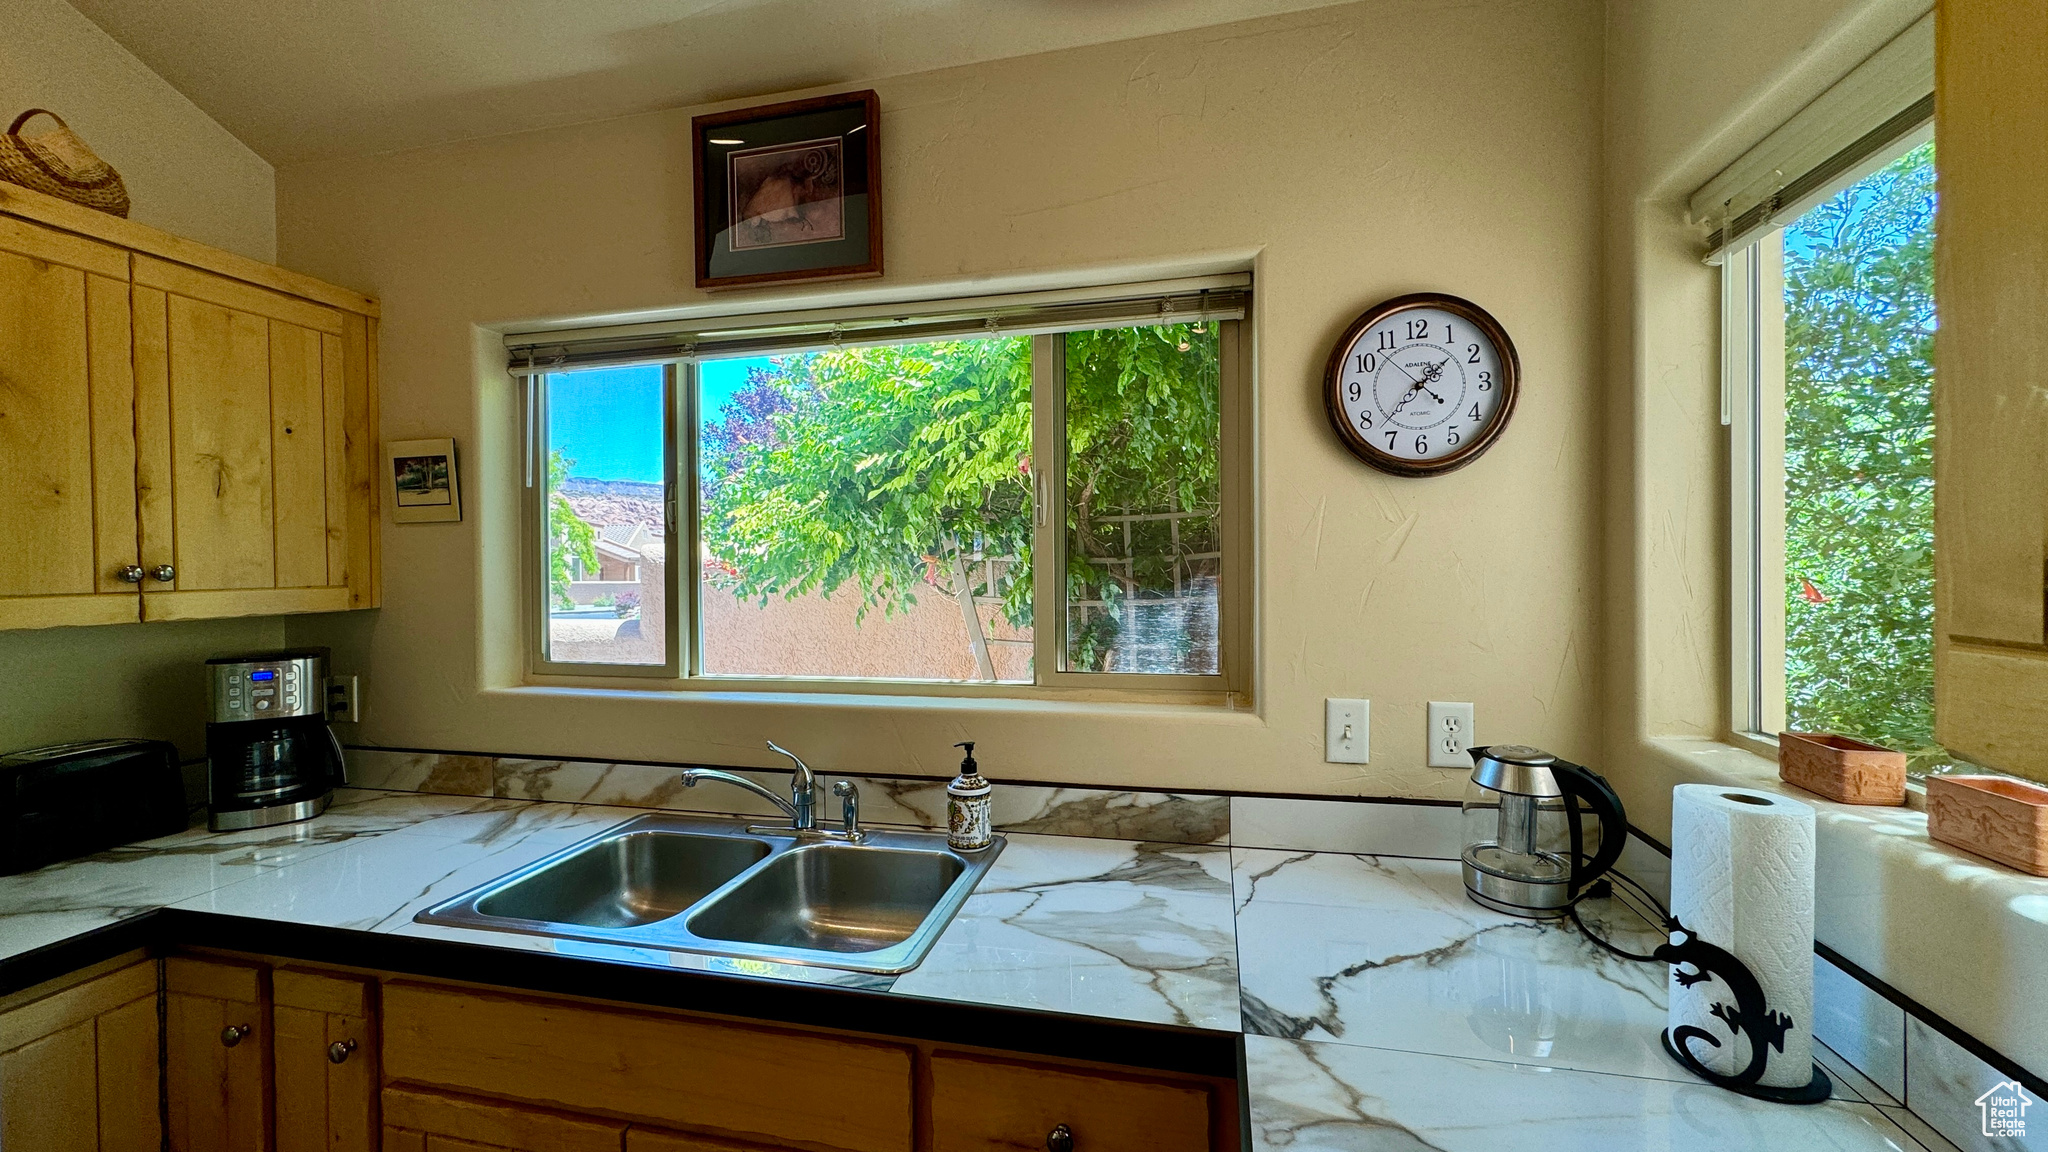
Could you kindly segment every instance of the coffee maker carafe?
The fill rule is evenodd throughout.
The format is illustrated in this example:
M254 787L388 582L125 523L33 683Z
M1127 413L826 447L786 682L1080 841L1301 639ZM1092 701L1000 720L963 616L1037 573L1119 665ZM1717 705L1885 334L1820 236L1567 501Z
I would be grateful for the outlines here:
M209 659L209 722L207 726L209 826L214 831L244 829L309 819L324 811L335 787L347 781L341 748L327 722L325 710L327 654L322 648Z
M1474 766L1463 805L1464 834L1463 877L1469 896L1483 906L1512 915L1530 918L1561 918L1583 891L1617 862L1628 834L1625 812L1617 795L1600 775L1534 748L1515 744L1470 748ZM1599 818L1599 843L1587 853L1582 818L1587 812Z

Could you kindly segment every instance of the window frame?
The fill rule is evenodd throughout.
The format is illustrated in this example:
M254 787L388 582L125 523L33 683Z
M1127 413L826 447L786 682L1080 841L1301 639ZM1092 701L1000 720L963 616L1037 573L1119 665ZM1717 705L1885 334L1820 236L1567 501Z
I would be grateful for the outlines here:
M1869 149L1826 183L1774 212L1770 227L1742 246L1715 253L1721 272L1720 313L1721 423L1728 428L1728 677L1727 740L1775 759L1786 722L1785 477L1785 400L1784 231L1812 209L1934 139L1934 122L1930 118L1912 125L1886 143Z
M546 375L524 377L526 466L521 518L525 629L529 677L572 677L579 680L592 676L672 680L683 675L682 655L675 630L680 564L664 563L664 661L660 664L610 664L551 660L548 654L547 502L548 392ZM663 400L664 538L665 558L678 558L679 527L677 512L678 453L679 375L674 364L662 365Z
M1031 332L1033 428L1034 679L1030 683L704 674L700 579L683 580L681 563L667 568L666 665L567 663L546 659L545 447L547 374L525 376L525 454L529 478L522 520L527 650L525 682L536 685L633 687L695 692L907 696L1204 704L1237 708L1250 707L1254 602L1251 317L1210 320L1218 333L1221 501L1218 530L1223 549L1218 578L1218 674L1074 673L1061 668L1066 623L1064 590L1036 579L1037 571L1064 572L1065 550L1064 336L1092 325ZM696 481L702 418L697 356L675 358L666 364L667 555L698 554L701 488ZM1157 323L1190 322L1199 317L1167 312ZM796 337L786 351L817 347L817 340ZM736 316L725 326L744 329L748 318ZM746 356L773 355L777 350L750 350Z

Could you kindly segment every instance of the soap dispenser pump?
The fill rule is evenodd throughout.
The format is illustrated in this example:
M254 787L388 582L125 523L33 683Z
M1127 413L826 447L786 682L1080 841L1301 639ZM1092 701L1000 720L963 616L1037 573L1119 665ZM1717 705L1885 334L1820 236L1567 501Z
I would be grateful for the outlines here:
M989 848L993 839L990 807L991 783L981 775L973 755L974 741L954 745L966 751L959 774L947 787L948 805L948 844L957 850L972 851Z

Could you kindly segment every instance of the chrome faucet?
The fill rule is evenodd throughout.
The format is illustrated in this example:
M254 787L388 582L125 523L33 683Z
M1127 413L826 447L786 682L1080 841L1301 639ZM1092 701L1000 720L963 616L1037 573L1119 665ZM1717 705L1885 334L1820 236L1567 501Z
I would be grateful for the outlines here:
M815 830L815 783L812 770L796 755L769 741L766 746L791 760L795 766L790 799L786 801L764 786L736 774L715 769L693 768L681 772L681 780L686 787L693 787L702 780L713 780L736 786L765 798L790 818L792 830L802 832Z

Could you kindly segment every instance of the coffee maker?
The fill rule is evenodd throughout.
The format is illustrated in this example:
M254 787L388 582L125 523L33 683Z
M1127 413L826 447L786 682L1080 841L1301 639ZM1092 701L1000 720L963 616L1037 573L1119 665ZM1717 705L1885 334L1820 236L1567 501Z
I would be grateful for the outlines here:
M1590 886L1619 860L1629 830L1620 798L1599 774L1528 746L1496 745L1468 749L1475 766L1463 800L1464 841L1462 868L1467 894L1480 905L1514 916L1539 919L1563 917ZM1581 819L1589 814L1598 819L1599 840L1589 848Z
M209 659L209 717L207 728L209 829L216 831L239 830L315 818L329 805L333 788L347 782L342 750L326 719L327 650L305 649Z

